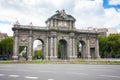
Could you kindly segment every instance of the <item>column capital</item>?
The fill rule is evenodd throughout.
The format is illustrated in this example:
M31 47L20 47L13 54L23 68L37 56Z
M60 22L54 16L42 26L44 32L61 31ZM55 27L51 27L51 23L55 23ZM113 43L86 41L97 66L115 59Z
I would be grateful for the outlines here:
M14 37L18 37L19 35L18 30L15 30L14 33Z

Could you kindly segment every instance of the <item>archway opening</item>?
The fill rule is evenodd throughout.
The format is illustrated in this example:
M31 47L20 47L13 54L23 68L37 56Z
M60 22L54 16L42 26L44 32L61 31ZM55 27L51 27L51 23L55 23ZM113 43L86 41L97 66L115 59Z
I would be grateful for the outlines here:
M43 55L44 49L44 44L42 40L40 39L36 39L38 40L34 40L33 45L33 59L44 59L44 53Z
M77 45L77 58L85 58L86 49L85 42L80 40Z
M94 48L90 48L90 55L93 60L95 57L95 48L93 47Z
M62 39L62 40L59 41L58 46L58 59L67 59L68 58L67 53L67 42L66 41Z

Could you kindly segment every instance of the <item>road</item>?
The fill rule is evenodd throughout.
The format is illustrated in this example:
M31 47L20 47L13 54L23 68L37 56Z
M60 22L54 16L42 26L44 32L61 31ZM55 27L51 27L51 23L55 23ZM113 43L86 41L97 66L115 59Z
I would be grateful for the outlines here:
M0 64L0 80L120 80L120 65L91 65L75 64Z

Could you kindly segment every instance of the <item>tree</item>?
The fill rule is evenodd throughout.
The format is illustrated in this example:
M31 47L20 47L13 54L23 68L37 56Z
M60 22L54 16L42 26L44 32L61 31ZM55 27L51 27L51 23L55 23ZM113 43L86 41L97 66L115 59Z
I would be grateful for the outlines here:
M7 56L9 60L10 58L11 60L11 58L13 51L13 38L11 37L7 37L9 38L5 38L0 41L0 51L2 56Z
M99 36L99 51L102 58L107 57L107 56L109 53L109 46L108 37L104 36Z
M104 36L99 36L99 51L102 58L112 57L113 58L119 58L120 56L120 34L110 34L108 37Z
M110 34L108 37L109 42L110 44L110 48L112 55L112 57L117 57L115 56L120 55L120 34Z

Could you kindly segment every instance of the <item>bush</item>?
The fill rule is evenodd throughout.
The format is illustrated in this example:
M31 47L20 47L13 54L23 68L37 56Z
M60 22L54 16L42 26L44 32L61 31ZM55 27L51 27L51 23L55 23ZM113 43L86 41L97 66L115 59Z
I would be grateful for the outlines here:
M42 50L35 50L34 52L33 59L43 59Z

